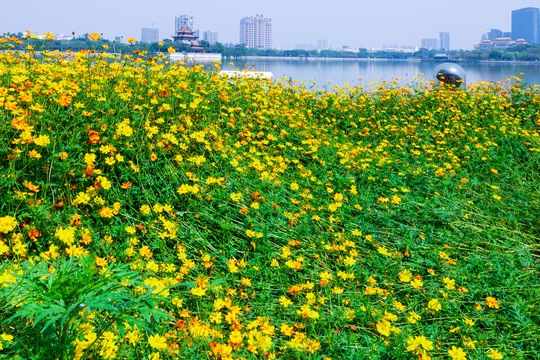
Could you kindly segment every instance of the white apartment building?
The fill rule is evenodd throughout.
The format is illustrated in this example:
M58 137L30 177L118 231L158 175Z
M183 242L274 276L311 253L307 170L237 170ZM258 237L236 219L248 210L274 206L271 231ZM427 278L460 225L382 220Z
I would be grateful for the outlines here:
M259 48L268 49L272 48L272 22L271 18L266 18L262 15L257 15L254 17L245 17L240 20L240 43L245 44L247 48Z
M194 20L193 16L187 15L178 15L180 16L175 16L175 33L179 31L183 28L184 25L187 25L188 29L194 31Z

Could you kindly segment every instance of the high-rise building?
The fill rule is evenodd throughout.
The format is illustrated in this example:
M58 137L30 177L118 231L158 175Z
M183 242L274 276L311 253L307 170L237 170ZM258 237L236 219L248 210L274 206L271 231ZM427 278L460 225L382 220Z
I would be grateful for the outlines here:
M218 32L216 31L204 31L203 34L203 40L207 41L208 43L212 45L218 42Z
M180 16L175 16L175 33L181 30L185 24L190 30L194 31L194 21L193 16L187 15L178 15Z
M499 38L503 37L503 33L501 30L497 29L491 29L487 34L487 35L486 39L492 41L497 40L495 39Z
M240 43L245 44L247 48L261 48L268 49L272 48L272 22L271 18L266 18L262 15L257 15L254 17L245 17L240 20Z
M450 49L450 33L446 32L439 32L439 49L442 50L449 51Z
M328 44L328 40L326 39L319 39L317 42L317 49L320 50L327 50L329 48Z
M536 44L540 43L540 12L539 8L528 7L512 11L512 37L514 40L523 39L530 44Z
M155 28L142 28L141 33L141 41L144 43L150 43L159 42L159 29Z
M439 42L437 38L423 38L425 39L421 39L421 48L427 49L430 50L437 49L439 48L438 44Z

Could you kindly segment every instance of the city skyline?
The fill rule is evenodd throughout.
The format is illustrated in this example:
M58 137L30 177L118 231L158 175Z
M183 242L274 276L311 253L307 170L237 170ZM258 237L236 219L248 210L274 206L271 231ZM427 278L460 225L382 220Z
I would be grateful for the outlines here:
M535 0L515 0L511 2L502 0L479 0L475 2L456 0L451 7L426 0L391 1L363 4L350 0L337 0L329 7L326 2L300 0L293 3L280 0L271 1L263 0L255 2L243 0L231 0L225 3L201 0L196 3L180 4L172 0L156 0L151 7L141 0L108 2L101 0L95 0L91 6L60 0L51 0L45 3L37 0L27 0L24 12L12 2L3 5L3 10L0 16L0 33L30 31L38 34L44 31L50 31L59 34L70 34L74 30L77 36L92 32L102 33L104 37L113 40L116 36L131 37L141 40L141 28L158 28L161 39L171 39L175 31L175 16L186 14L194 17L197 30L206 31L211 30L219 32L219 41L223 43L239 43L239 22L241 18L255 14L263 14L273 21L273 35L272 44L274 48L293 49L297 43L317 45L318 39L327 39L329 47L340 48L344 45L354 48L380 48L385 44L396 44L420 47L420 39L433 37L440 32L451 33L451 49L473 49L482 34L492 28L511 31L511 12L518 9L539 6Z

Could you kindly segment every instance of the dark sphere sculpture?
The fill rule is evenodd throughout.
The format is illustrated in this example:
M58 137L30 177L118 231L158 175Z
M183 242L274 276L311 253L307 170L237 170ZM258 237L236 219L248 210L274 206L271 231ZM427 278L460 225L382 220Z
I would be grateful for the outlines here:
M434 77L439 81L452 86L456 88L465 88L466 75L463 68L457 64L453 63L444 63L437 66L434 71Z

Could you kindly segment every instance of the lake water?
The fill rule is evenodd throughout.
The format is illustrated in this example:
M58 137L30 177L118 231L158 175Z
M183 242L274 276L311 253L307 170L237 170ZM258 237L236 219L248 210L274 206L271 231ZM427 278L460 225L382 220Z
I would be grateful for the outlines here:
M434 68L440 63L428 62L423 62L416 60L349 60L327 59L282 59L248 58L234 61L230 69L254 69L258 71L268 71L274 73L274 79L285 77L297 81L304 81L307 88L312 86L314 81L319 88L326 85L332 86L342 86L347 83L351 86L361 85L367 86L374 82L381 84L385 81L389 82L397 80L401 85L415 82L428 81L432 78ZM530 85L540 85L540 62L536 63L459 63L466 72L466 81L467 85L477 82L506 82L513 76L521 78ZM224 59L222 69L228 71L228 61Z

